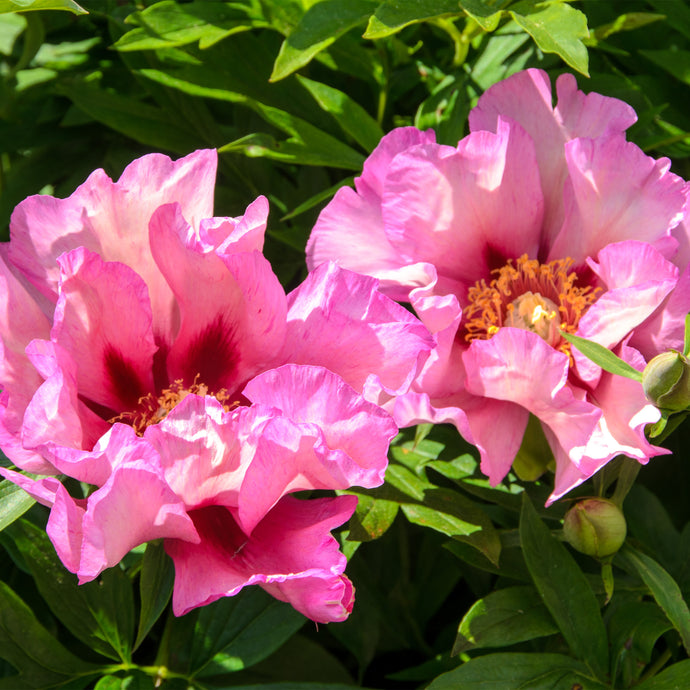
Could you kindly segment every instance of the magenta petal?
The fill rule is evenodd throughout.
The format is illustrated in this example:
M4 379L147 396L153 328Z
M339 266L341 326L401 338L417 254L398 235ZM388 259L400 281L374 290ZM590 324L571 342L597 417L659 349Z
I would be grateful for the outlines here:
M148 286L155 314L162 316L170 310L171 293L151 259L148 237L148 222L155 209L164 203L179 202L186 217L195 222L212 215L214 183L217 159L215 149L195 152L176 161L160 154L150 154L134 161L127 167L118 181L114 182L101 170L96 170L68 199L58 199L45 195L32 196L17 206L10 220L11 240L8 258L53 302L57 298L59 273L56 261L61 254L81 246L99 254L105 261L119 261L128 265L141 276Z
M269 209L268 200L263 196L258 196L247 208L243 215L235 218L210 218L202 220L199 227L199 237L202 245L206 251L215 251L218 255L257 251L262 253Z
M161 423L147 427L144 438L158 451L167 483L189 508L216 502L233 506L237 505L237 496L248 464L254 452L254 447L248 436L255 414L246 407L226 414L217 399L189 394Z
M197 543L199 537L182 501L165 482L161 469L156 463L157 455L144 440L135 447L123 449L129 459L118 465L106 483L89 497L87 510L83 520L83 546L78 572L80 583L91 580L106 568L115 565L135 546L157 538L174 538Z
M76 364L67 352L53 342L37 340L32 342L27 348L27 355L32 363L45 379L27 407L24 418L23 431L23 442L27 448L40 448L50 456L51 449L60 446L76 449L87 449L93 447L100 436L108 430L109 425L84 405L78 396ZM27 467L28 471L37 471Z
M426 357L433 342L428 332L418 320L402 307L377 291L377 281L339 268L334 264L324 264L308 275L304 282L288 295L288 321L285 345L279 361L322 366L333 371L360 393L367 384L369 391L364 394L367 399L376 401L382 388L392 393L406 390Z
M490 132L474 132L460 142L457 148L433 145L418 146L398 155L393 161L386 180L383 197L383 218L389 240L409 262L428 262L436 267L438 274L471 284L481 278L489 279L491 270L524 253L534 256L538 253L543 213L543 200L533 142L524 130L515 124L500 120L495 134Z
M558 106L553 109L551 87L548 75L543 70L529 69L518 73L490 87L480 98L476 107L469 113L470 131L487 130L496 132L499 118L509 118L520 124L534 140L545 202L545 223L547 248L563 222L562 190L567 174L563 145L571 139L581 137L595 138L608 133L623 132L637 120L634 110L622 101L595 93L585 94L578 90L574 77L569 74L561 75L557 81Z
M342 574L346 563L335 539L330 536L329 531L346 521L354 511L358 499L352 496L301 501L287 495L271 511L249 536L245 535L236 524L230 511L220 506L211 506L194 512L195 523L201 538L200 544L196 545L176 540L166 540L166 550L174 560L176 575L173 596L173 610L176 615L182 615L197 606L207 604L223 596L231 596L247 585L260 584L273 595L288 602L305 615L319 622L345 619L352 604L352 590L343 583ZM304 586L292 588L290 583L295 580L305 580Z
M56 491L54 503L46 527L46 532L54 546L57 554L64 565L70 572L77 573L80 565L83 542L83 523L85 514L86 500L82 499L78 501L72 498L63 486L59 485Z
M157 349L152 332L152 316L146 285L129 267L119 263L104 262L99 256L79 248L60 257L61 277L60 296L56 307L52 339L69 353L77 363L77 384L80 396L112 410L114 414L135 409L140 398L153 390L153 356Z
M568 142L564 148L570 177L564 188L565 220L550 252L550 258L572 257L576 266L582 265L586 258L595 256L601 248L609 244L626 240L635 240L663 246L668 242L670 231L682 219L685 200L683 180L668 171L669 163L666 159L655 160L645 155L635 144L625 141L624 135L613 135L596 139L578 139Z
M182 379L190 386L196 375L213 393L224 387L232 393L253 374L273 360L283 343L286 306L284 292L268 263L260 253L227 254L221 257L212 252L204 253L193 232L181 214L179 206L169 205L160 208L154 215L150 225L152 248L156 262L172 288L180 308L181 321L180 328L168 357L168 375L171 380Z
M602 412L592 404L578 400L567 383L569 363L567 355L552 348L536 334L515 328L502 328L489 341L474 340L463 357L467 373L467 390L473 394L513 402L525 408L553 430L559 442L568 453L577 453L586 445L596 426Z

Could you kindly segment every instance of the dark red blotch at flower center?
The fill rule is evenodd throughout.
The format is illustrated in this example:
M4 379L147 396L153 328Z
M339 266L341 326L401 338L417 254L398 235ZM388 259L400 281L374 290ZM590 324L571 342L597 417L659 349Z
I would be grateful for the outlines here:
M570 345L560 334L562 330L571 333L575 333L580 319L590 306L599 296L600 289L589 286L579 286L578 274L572 270L573 260L568 258L542 263L531 259L525 254L514 261L509 259L503 267L491 271L496 277L488 284L482 279L467 291L469 304L464 308L465 322L465 340L489 339L503 327L516 327L535 332L553 347L570 355Z

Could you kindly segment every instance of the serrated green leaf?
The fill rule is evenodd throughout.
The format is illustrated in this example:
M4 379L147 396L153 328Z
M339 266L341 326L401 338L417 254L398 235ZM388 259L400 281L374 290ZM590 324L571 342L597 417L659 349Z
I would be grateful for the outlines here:
M324 0L312 6L304 15L299 23L282 44L274 65L270 80L277 81L286 77L310 62L314 56L330 45L340 36L349 30L362 23L374 12L378 4L377 0Z
M607 348L599 344L561 330L561 335L587 357L607 372L641 382L642 378L642 374L626 362L618 357Z
M0 686L21 690L25 688L45 688L69 681L71 677L93 673L98 667L81 660L66 649L40 624L30 609L5 583L0 581L0 658L5 659L17 669L19 675L0 680Z
M500 0L459 0L460 7L486 32L493 32L497 28L503 13L500 8L501 3Z
M297 75L297 79L311 94L322 109L333 117L344 132L348 134L369 153L379 144L384 133L374 118L369 115L364 108L346 94L339 90L325 84Z
M558 628L536 590L532 587L516 586L493 592L476 602L462 619L452 651L453 656L472 648L503 647L541 637L558 633Z
M252 13L250 6L226 2L201 2L197 1L182 5L172 0L163 0L139 12L133 12L125 21L138 27L122 35L112 46L119 51L130 51L149 50L175 47L198 42L200 48L204 49L233 34L269 25L260 14Z
M564 2L534 2L530 0L525 0L509 7L508 11L516 23L528 33L543 52L558 54L570 67L589 77L587 49L583 42L589 35L586 15Z
M29 568L41 595L54 614L74 635L91 648L107 657L129 662L134 624L133 597L131 583L125 574L117 567L107 570L95 581L78 586L76 577L64 568L45 532L21 518L5 530L11 537L21 552Z
M460 7L458 0L384 0L376 9L374 15L370 17L366 30L363 37L370 39L376 39L386 37L399 31L407 25L439 17L460 16L464 14Z
M604 690L609 687L598 682L592 678L584 664L564 655L556 654L529 654L504 653L484 656L472 659L459 667L438 677L425 690L528 690L572 690L579 686L586 690Z
M648 556L626 545L621 552L621 556L630 562L674 627L679 633L686 651L690 650L690 611L676 582L657 562Z
M140 575L140 607L139 626L134 648L135 649L139 646L165 608L171 597L174 581L174 569L171 559L167 556L162 541L148 543L143 557Z
M2 480L0 483L0 532L2 530L24 514L36 501L23 490L8 480Z
M69 11L75 14L88 14L88 12L73 0L0 0L0 14L4 13L21 12L39 10L64 10Z
M520 539L526 563L538 591L574 655L586 663L597 677L604 678L608 667L608 642L597 599L585 577L573 558L562 544L552 536L549 530L539 518L527 495L524 492L520 523Z

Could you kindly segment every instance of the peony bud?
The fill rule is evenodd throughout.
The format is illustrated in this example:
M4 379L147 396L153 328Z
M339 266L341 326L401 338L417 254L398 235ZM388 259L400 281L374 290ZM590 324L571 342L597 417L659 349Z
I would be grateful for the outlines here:
M582 553L598 558L603 558L612 554L619 550L625 540L627 530L626 521L620 508L610 500L602 498L593 498L583 500L575 505L569 510L564 519L563 530L565 538L574 548Z
M646 366L642 374L642 385L646 396L657 407L673 412L677 412L690 407L690 361L679 352L671 350L656 356Z

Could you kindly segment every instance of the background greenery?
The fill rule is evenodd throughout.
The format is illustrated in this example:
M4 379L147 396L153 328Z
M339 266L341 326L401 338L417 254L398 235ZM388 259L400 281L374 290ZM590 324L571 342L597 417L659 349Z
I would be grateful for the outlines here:
M474 453L450 427L421 427L401 433L393 448L385 487L361 493L358 511L342 539L357 592L356 608L347 623L318 627L255 587L175 620L168 609L173 570L159 543L138 549L94 583L79 587L59 562L43 530L47 513L9 483L0 484L0 688L124 689L258 687L277 690L369 688L528 688L545 689L634 688L653 690L690 687L690 515L687 431L682 427L666 441L675 455L653 459L625 497L634 475L632 460L615 460L601 476L579 488L578 495L611 495L624 505L629 539L612 561L603 564L562 544L560 525L569 500L544 509L550 478L527 482L515 476L493 490L478 471ZM675 172L690 177L690 9L684 0L583 0L579 2L519 0L244 0L217 2L81 0L0 0L0 225L7 240L11 209L30 193L68 196L94 168L103 167L114 179L133 158L154 150L176 157L205 146L221 152L215 215L237 216L260 193L272 202L266 254L288 289L305 277L304 245L320 209L340 185L350 183L384 132L402 124L435 129L440 142L454 144L467 132L467 114L481 93L495 82L527 66L576 73L580 88L622 98L636 109L639 119L628 135L651 156L671 156Z

